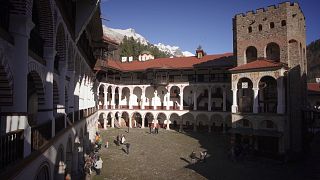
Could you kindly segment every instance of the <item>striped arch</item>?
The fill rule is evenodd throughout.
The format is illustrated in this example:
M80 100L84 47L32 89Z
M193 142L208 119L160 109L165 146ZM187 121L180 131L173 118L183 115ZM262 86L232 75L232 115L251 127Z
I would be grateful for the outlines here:
M68 63L68 69L69 71L73 71L75 67L74 58L74 51L72 42L69 42L68 51L68 61L67 59Z
M59 102L59 91L58 86L56 81L54 79L53 84L53 102L54 108L56 108Z
M34 179L37 180L48 180L52 179L51 177L50 164L46 161L44 161L39 167L37 171L36 175Z
M55 47L53 46L54 28L54 19L52 7L53 7L52 2L53 1L43 0L27 0L29 1L30 13L32 13L32 8L33 4L31 3L38 3L36 4L38 8L39 9L37 9L39 21L39 32L41 37L44 41L44 47ZM21 3L21 1L16 1L14 2L18 2L17 5ZM19 9L20 11L20 8L18 8Z
M33 71L35 70L28 72L28 81L31 80L36 91L38 98L38 105L40 106L45 104L45 95L43 82L40 76L37 71Z
M9 106L13 104L13 76L10 69L9 64L7 61L7 59L3 53L1 49L0 50L0 98L0 106Z
M59 71L61 70L61 68L66 66L66 40L65 29L62 24L61 22L58 26L56 36L56 41L55 48L57 52L56 56L55 57L54 64L54 68Z

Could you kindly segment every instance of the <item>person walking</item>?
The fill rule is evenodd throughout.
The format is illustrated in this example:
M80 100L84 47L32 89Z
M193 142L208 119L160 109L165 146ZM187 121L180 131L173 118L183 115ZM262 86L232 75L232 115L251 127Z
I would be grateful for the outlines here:
M96 171L96 174L99 175L101 174L101 171L103 162L100 156L96 159L98 159L95 163L94 167Z
M127 147L126 153L129 154L130 144L131 143L126 143L126 149Z

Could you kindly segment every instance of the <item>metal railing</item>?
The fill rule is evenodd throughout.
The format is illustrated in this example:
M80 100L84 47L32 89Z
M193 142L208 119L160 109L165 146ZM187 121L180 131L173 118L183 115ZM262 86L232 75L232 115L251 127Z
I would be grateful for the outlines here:
M24 142L24 130L15 130L17 131L10 132L0 137L0 171L4 168L18 160L23 158Z

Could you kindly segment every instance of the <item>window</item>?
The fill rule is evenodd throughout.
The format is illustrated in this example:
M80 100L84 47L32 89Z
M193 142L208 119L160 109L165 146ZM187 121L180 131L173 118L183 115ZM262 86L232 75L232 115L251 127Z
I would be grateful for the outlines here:
M199 74L198 77L198 82L204 82L204 75L203 74Z
M250 25L248 28L248 33L251 33L252 31L252 27Z
M275 25L274 26L274 22L270 22L270 29L273 29Z
M251 62L255 60L257 60L257 49L253 46L249 46L246 50L246 59L247 63Z
M280 49L279 45L273 42L271 43L269 43L266 48L266 58L270 60L274 60L279 62L280 60Z
M266 128L270 128L270 129L274 128L273 122L269 120L267 121L266 122Z
M258 27L259 31L262 31L262 25L260 23Z
M286 26L286 20L282 20L281 22L281 26Z

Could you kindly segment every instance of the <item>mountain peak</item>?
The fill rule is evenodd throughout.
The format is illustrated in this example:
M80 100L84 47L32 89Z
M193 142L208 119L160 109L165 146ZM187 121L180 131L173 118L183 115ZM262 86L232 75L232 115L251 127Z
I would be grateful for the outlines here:
M149 41L141 35L137 33L136 33L135 29L131 28L125 29L118 29L110 28L104 25L103 26L103 30L104 36L106 36L115 41L118 43L120 43L122 42L124 37L127 36L127 37L131 37L142 44L146 45L149 44ZM173 56L179 57L182 56L192 56L194 55L190 52L186 51L182 51L178 46L174 46L166 45L162 43L157 43L159 44L153 44L161 51L166 52Z

